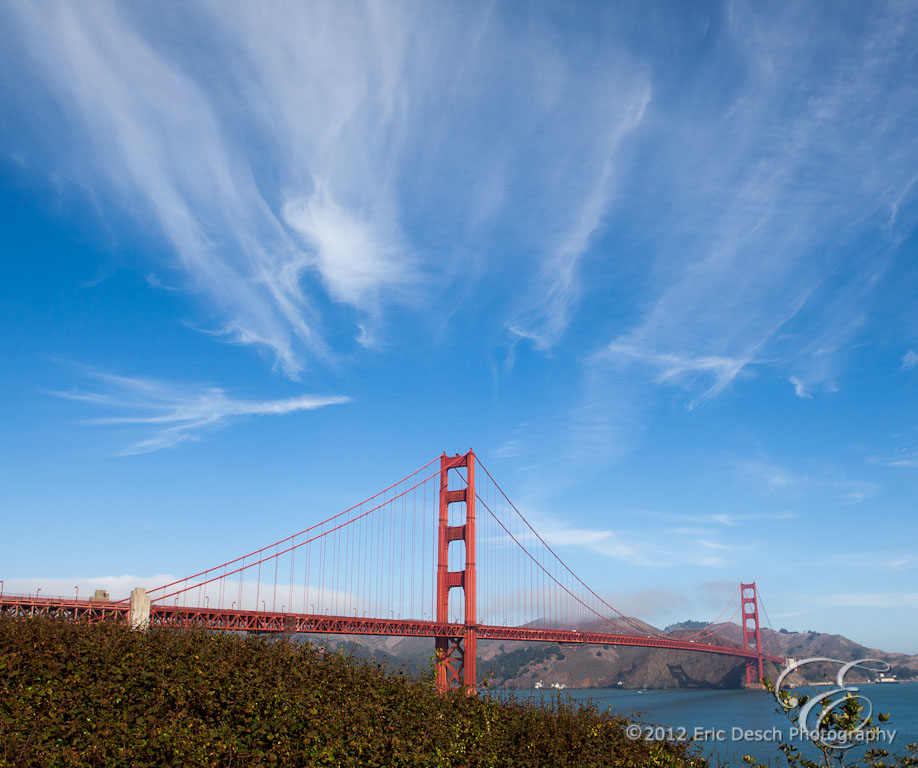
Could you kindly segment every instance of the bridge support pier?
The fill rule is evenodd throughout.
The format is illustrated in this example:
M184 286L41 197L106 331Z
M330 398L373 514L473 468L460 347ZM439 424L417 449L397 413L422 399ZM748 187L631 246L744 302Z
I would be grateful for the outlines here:
M130 605L128 617L129 626L133 629L144 630L150 626L151 600L144 587L137 587L132 590L130 600Z
M452 633L437 636L435 641L437 665L436 684L441 692L464 686L472 694L476 689L476 658L477 648L475 534L475 455L470 451L464 455L449 457L444 453L441 457L436 592L436 622L441 625L449 623L449 591L454 588L462 588L464 595L464 634ZM449 571L448 559L450 542L462 540L465 545L465 569L458 571ZM465 503L465 519L461 525L449 525L449 504ZM466 468L465 488L449 491L449 471Z
M753 582L749 584L741 584L741 609L744 649L758 652L758 658L748 658L746 662L746 669L745 684L747 688L754 687L761 687L764 673L758 610L756 584Z

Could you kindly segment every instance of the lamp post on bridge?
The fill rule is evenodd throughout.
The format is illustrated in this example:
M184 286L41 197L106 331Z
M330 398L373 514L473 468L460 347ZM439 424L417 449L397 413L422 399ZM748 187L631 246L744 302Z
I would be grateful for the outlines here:
M76 585L74 586L75 592L75 600L77 601L79 600L79 596L78 585Z

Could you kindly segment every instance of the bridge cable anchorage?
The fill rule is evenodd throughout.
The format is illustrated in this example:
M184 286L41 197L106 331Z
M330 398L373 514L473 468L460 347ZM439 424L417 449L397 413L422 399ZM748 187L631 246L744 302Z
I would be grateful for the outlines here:
M285 634L300 633L429 637L437 653L436 681L441 690L460 687L473 692L477 681L477 640L609 644L718 653L751 660L772 659L751 636L739 647L712 638L725 626L721 622L732 606L743 612L742 588L737 590L715 622L680 638L667 636L617 610L581 580L514 505L473 452L438 458L360 503L280 540L182 579L175 579L150 591L149 625ZM11 596L0 588L0 612L20 616L42 614L146 624L144 613L122 601L113 603L43 596Z

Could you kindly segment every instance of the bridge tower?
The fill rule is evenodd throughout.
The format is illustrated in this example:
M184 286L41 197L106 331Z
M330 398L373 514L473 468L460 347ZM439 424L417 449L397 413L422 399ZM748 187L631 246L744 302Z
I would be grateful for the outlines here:
M741 608L744 649L749 650L754 650L758 655L757 659L747 657L746 664L746 687L754 687L760 685L764 674L758 609L756 583L741 584Z
M448 457L445 453L441 455L437 567L436 578L436 622L441 625L449 623L449 591L454 588L463 589L465 636L449 633L435 638L437 665L436 683L439 690L444 691L464 685L472 692L476 686L476 655L477 649L475 533L475 454L470 450L467 454ZM465 545L465 569L451 572L448 567L449 544L461 540ZM466 468L466 487L456 490L448 490L449 471ZM449 504L465 504L464 524L449 525Z

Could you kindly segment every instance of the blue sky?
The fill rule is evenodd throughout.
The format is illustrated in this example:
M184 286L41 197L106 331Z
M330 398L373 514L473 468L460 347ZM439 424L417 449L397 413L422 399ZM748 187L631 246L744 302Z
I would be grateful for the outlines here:
M918 289L918 8L912 3L690 3L465 3L115 4L6 4L0 11L0 217L5 239L0 297L0 500L6 544L0 566L7 590L153 586L162 574L183 575L279 538L369 495L441 453L475 448L509 494L589 583L621 609L656 623L715 616L740 580L757 580L774 627L841 632L866 645L918 653Z

